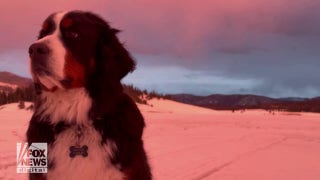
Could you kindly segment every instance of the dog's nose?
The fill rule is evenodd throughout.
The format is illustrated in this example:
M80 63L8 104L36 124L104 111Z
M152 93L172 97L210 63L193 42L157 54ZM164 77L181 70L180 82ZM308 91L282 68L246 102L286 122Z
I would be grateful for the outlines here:
M29 55L32 59L38 56L43 56L44 54L44 56L49 54L49 50L48 46L43 43L36 43L32 44L29 48Z

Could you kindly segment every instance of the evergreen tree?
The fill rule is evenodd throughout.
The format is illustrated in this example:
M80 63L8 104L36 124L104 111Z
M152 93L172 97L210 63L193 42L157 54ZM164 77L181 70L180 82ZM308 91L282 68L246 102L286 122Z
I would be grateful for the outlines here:
M19 109L24 109L25 108L25 104L24 101L20 101L18 105Z

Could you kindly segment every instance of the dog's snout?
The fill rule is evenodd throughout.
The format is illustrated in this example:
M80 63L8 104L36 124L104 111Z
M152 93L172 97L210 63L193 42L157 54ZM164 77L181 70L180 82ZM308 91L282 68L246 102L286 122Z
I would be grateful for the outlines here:
M50 56L50 50L48 46L44 43L40 43L39 42L32 44L29 48L28 53L29 51L29 56L31 60L31 71L35 73L36 72L38 73L43 72L47 72L48 70L48 59Z
M32 58L36 58L38 56L43 56L43 55L45 56L49 54L49 49L47 45L43 43L36 43L32 44L29 48L29 56Z

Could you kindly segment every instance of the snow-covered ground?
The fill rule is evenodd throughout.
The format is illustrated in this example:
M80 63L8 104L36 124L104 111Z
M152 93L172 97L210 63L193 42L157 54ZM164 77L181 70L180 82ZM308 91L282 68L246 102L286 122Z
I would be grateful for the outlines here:
M0 86L9 87L7 88L15 89L19 86L17 85L12 84L1 82L0 81Z
M151 100L148 105L138 105L146 120L147 127L144 134L145 145L152 168L155 180L183 180L202 179L225 180L320 180L320 114L279 112L271 113L261 110L252 110L243 112L237 111L233 113L229 111L216 111L178 103L166 100ZM26 128L31 115L31 111L19 110L16 103L0 107L0 119L1 123L0 130L1 134L0 139L1 154L0 169L0 179L23 179L27 177L23 174L16 174L16 142L23 141Z

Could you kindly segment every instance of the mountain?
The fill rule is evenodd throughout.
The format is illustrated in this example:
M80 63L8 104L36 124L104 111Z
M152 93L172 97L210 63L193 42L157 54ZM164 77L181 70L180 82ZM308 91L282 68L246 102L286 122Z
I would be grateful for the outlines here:
M32 80L28 78L19 76L10 72L2 71L0 71L0 82L11 84L12 84L20 86L27 86L31 84Z
M284 98L278 98L278 100L287 101L296 101L296 102L308 100L310 98L306 98L294 97L288 97Z
M273 103L278 100L271 98L262 96L250 95L229 95L215 94L207 96L197 96L186 94L175 94L177 95L172 95L170 96L172 99L183 103L196 105L200 106L211 107L228 107L249 106L257 106L263 104L269 103Z
M261 109L276 110L297 111L320 112L320 97L310 98L312 99L306 98L298 98L294 97L282 98L272 98L263 96L251 95L229 95L215 94L207 96L197 96L189 94L175 94L170 96L170 98L175 101L198 106L214 109L226 110L247 109Z
M252 107L259 106L263 104L267 104L274 103L280 101L277 99L271 98L263 96L251 95L229 95L215 94L207 96L198 96L186 94L177 94L173 95L170 95L171 99L180 102L184 103L189 104L217 109L225 109L241 107Z
M1 73L0 71L0 91L11 91L17 88L18 87L25 87L29 86L32 82L32 80L28 78L22 77L9 72L2 71Z
M190 94L185 94L163 95L159 94L155 92L148 92L145 90L143 91L131 85L124 85L124 91L133 99L137 102L142 104L146 104L149 99L155 98L159 98L170 99L179 102L213 109L224 110L251 109L283 110L290 111L301 112L299 111L314 112L320 112L320 97L310 98L312 99L306 98L289 97L285 98L272 98L264 96L252 95L249 94L245 95L241 95L237 94L233 95L213 94L208 96L198 96ZM32 94L33 88L30 87L32 80L24 77L19 76L9 72L0 72L0 92L7 92L7 97L9 92L14 94L17 87L28 87L30 88L25 88L26 94L28 94L27 99L33 99L28 95ZM8 96L3 102L17 102L19 99L13 100L8 100ZM1 103L1 97L0 99L0 105Z

